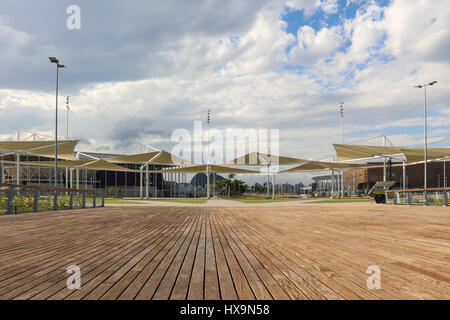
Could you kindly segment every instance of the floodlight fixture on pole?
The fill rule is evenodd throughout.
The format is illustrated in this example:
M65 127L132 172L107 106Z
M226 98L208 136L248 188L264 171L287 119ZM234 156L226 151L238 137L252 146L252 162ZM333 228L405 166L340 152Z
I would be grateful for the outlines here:
M344 102L340 101L339 100L340 106L339 111L339 115L341 119L341 144L343 144L343 126L344 110Z
M67 125L66 123L67 135L67 140L69 140L69 112L70 108L69 103L69 98L71 97L67 96L66 99L66 109L67 113L66 117Z
M55 111L56 109L55 116L55 180L54 184L56 188L57 187L57 183L58 177L57 173L58 167L58 92L59 72L59 68L65 68L66 66L62 64L60 64L58 59L54 57L49 57L50 62L56 64L56 104Z
M339 101L340 105L339 110L339 115L341 119L341 144L345 143L344 142L343 120L344 118L344 103L343 101ZM341 178L340 185L341 193L341 197L344 198L344 174L342 169L341 171Z
M210 165L209 167L210 161L210 151L209 146L210 142L209 140L210 122L210 115L211 109L209 108L208 107L207 120L208 129L207 134L207 144L208 142L207 151L208 154L207 159L207 199L211 198L210 197Z
M427 163L428 159L427 152L427 144L428 146L427 139L427 92L426 90L427 86L432 86L437 83L437 81L433 81L431 82L414 86L416 88L424 88L424 189L428 188L427 187ZM426 195L425 197L425 203L426 201Z

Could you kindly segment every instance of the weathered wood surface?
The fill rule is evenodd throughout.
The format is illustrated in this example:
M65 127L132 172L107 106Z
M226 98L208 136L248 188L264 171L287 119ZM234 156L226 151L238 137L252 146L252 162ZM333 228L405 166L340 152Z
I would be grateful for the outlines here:
M119 207L0 216L0 299L279 299L450 299L450 208L392 206L369 204L350 205L318 205L290 207ZM378 265L381 269L381 289L369 291L366 282L369 275L366 271L369 265ZM67 289L67 268L70 264L81 267L81 288L76 290Z

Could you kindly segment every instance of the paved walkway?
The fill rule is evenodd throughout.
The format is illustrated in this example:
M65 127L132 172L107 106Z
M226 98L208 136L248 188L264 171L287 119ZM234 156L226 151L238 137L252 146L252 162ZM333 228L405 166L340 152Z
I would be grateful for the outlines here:
M247 203L238 201L222 199L223 198L211 198L205 203L185 203L179 202L165 201L131 200L129 204L115 204L107 203L106 206L155 206L159 207L164 206L174 207L172 206L181 207L199 207L197 206L206 207L237 207L260 206L294 206L305 205L318 200L301 200L281 201L262 203ZM135 202L143 202L139 204Z

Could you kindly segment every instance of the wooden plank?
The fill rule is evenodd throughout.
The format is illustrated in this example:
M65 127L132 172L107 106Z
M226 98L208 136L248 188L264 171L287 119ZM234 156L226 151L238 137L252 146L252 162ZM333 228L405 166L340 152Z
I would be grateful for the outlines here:
M66 266L66 267L72 264L82 262L86 257L87 252L92 255L97 253L96 249L97 246L89 249L94 252L90 253L86 247L86 242L78 246L82 251L76 251L76 247L70 249L67 255L57 259L54 256L48 264L50 266L30 274L30 272L24 272L21 279L10 278L7 280L14 280L14 282L2 288L2 291L9 289L16 288L15 290L10 290L6 296L12 296L34 286L40 282L48 279L52 279L55 274L65 274L65 269L60 267ZM134 235L140 235L145 236L145 232L137 233L135 231ZM93 243L91 239L91 245L97 244L95 240ZM105 244L100 241L99 247ZM115 235L108 235L113 239ZM55 260L60 262L55 264ZM37 270L34 267L32 271ZM24 275L28 275L27 277L23 277ZM44 266L40 265L41 269Z
M225 255L224 250L222 246L216 230L216 227L212 218L211 215L215 214L214 211L210 214L211 230L214 247L215 258L217 267L218 276L221 299L226 300L237 300L238 298L236 291L227 261Z
M220 300L220 293L218 279L218 274L215 256L215 250L212 236L211 227L211 214L210 210L205 210L205 222L206 226L205 243L205 261L204 298L206 300Z
M102 264L97 276L92 279L89 283L84 285L82 289L86 289L83 294L81 289L67 298L76 299L82 297L85 299L98 299L104 295L130 268L143 259L147 254L151 254L154 249L165 239L164 235L167 234L169 236L177 235L180 227L176 225L176 229L174 233L173 226L172 225L171 229L163 231L144 242L138 243L139 246L134 248L133 252L125 252L113 259L107 264ZM182 227L183 222L181 224Z
M187 297L189 286L191 276L198 244L200 236L201 224L198 224L192 241L191 242L180 270L173 288L170 298L172 300L185 300Z
M224 235L227 241L240 265L251 288L254 294L256 299L261 300L269 300L274 299L262 281L238 246L227 231L225 227L216 219L217 225L221 228Z
M167 270L183 243L189 239L195 231L195 227L197 223L197 218L190 222L188 226L182 235L177 241L173 242L172 246L167 248L168 249L164 257L161 256L161 260L154 264L155 267L149 278L145 279L144 285L142 287L136 297L137 300L146 300L152 298L159 285Z
M67 290L65 296L63 292L58 292L66 288L64 281L56 281L55 284L42 291L38 294L32 297L32 299L46 299L51 297L55 298L54 294L58 293L60 297L66 297L69 293ZM83 281L86 282L93 278L93 273L91 273L96 265L98 265L99 260L105 256L103 255L97 255L81 263L79 266L81 269L83 277ZM149 233L151 233L159 238L160 232L170 231L174 231L178 224L173 220L166 220L166 222L160 225L155 225L153 230ZM150 250L154 247L154 243L146 248L143 252L146 250ZM136 255L131 261L135 261L139 259L141 255ZM115 250L113 254L121 254L120 250ZM110 250L108 250L104 253L109 253L111 254ZM63 276L64 277L68 276L65 273ZM110 281L108 278L108 282Z
M177 253L166 272L153 297L154 300L167 300L171 295L173 288L181 267L184 261L189 248L190 248L192 243L198 242L198 232L201 227L201 221L197 221L197 223L192 230L193 231L188 237L183 244ZM194 239L197 238L197 240Z
M357 204L351 205L269 206L264 207L252 206L227 208L165 207L120 207L0 216L0 299L256 299L450 299L450 226L448 222L448 208L428 207L386 206ZM82 286L80 290L69 290L66 286L66 267L71 264L80 265L82 273ZM380 290L368 290L366 286L366 267L373 264L380 265L382 272Z
M216 232L221 245L223 249L227 264L231 273L233 281L234 286L239 300L254 300L255 297L247 279L236 258L233 251L230 246L228 242L224 236L221 229L217 224L215 219L213 219L215 227Z
M205 260L205 224L206 220L203 212L200 223L201 227L199 239L196 252L195 259L190 280L187 300L202 300L204 296L204 282Z

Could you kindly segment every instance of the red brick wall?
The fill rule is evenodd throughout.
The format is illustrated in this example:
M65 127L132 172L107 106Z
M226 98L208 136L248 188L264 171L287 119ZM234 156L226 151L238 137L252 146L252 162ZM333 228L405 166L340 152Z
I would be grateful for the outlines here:
M363 169L349 170L344 172L344 185L346 188L357 189L361 189L363 190L372 186L378 181L383 181L383 168L377 168ZM431 188L443 187L444 167L444 163L440 162L435 162L431 163L428 163L427 169L428 177L428 187ZM424 164L406 166L407 186L409 188L422 188L424 180L423 174L424 172ZM392 181L396 181L401 187L402 185L403 169L401 165L392 167ZM449 186L450 180L449 176L450 174L450 161L446 165L447 186ZM389 180L389 168L387 174L387 180Z

